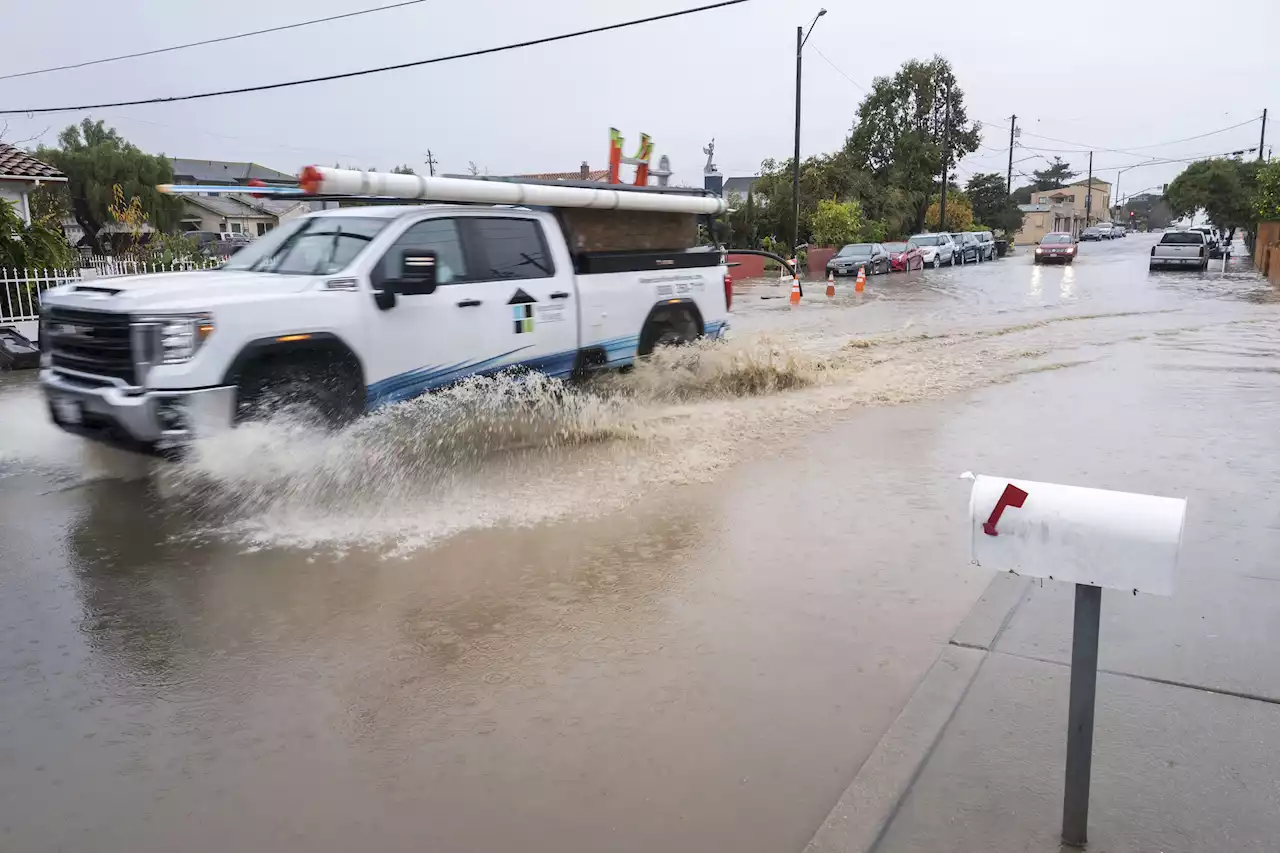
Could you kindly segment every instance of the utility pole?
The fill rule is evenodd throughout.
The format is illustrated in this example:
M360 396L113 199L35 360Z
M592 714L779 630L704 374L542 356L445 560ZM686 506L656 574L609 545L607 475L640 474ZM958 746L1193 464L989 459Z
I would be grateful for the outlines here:
M948 174L950 113L950 90L948 85L945 96L944 141L942 157L943 161L942 170L942 181L940 203L939 232L947 232L945 215L946 211Z
M800 202L799 191L800 169L801 90L802 53L804 30L803 26L797 26L796 68L795 79L795 118L794 141L793 178L793 224L792 259L798 256Z
M1012 175L1013 155L1017 114L1011 116L1008 168L1006 188L1008 197L1012 196L1012 188L1011 183Z
M1263 161L1263 153L1265 145L1265 137L1267 117L1268 112L1265 107L1262 115L1260 145L1259 143L1258 156L1259 161Z
M434 158L430 149L428 149L426 162L429 168L429 173L431 177L435 177L435 166L437 162Z
M798 254L800 202L799 188L800 174L801 88L802 49L818 20L828 12L825 8L821 8L809 26L807 34L803 26L797 27L795 114L795 127L793 173L793 213L794 219L793 228L792 257L796 258Z
M1091 222L1092 182L1092 170L1093 152L1090 152L1089 157L1088 177L1087 181L1085 206L1086 210L1086 228L1091 226Z

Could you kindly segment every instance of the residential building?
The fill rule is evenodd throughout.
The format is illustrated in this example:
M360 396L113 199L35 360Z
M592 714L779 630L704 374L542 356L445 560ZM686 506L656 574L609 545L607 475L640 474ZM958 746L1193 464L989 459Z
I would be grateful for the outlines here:
M31 223L30 193L45 183L66 183L67 179L60 171L15 147L0 143L0 201L11 203L19 216L27 223Z
M561 180L607 182L608 178L608 169L592 170L586 161L582 161L579 170L572 172L558 172L523 174L511 176L509 177L536 180Z
M185 210L181 223L182 231L196 231L242 233L254 237L260 236L280 224L311 211L309 202L299 199L283 199L255 198L249 194L228 194L183 196Z
M231 186L240 185L249 185L250 181L260 181L268 185L297 186L297 176L282 172L252 162L201 160L182 158L170 158L173 168L174 184Z
M759 176L750 176L746 177L732 177L724 179L722 186L722 197L727 200L731 193L735 193L744 201L756 182L759 180Z
M1111 183L1094 177L1091 183L1086 179L1061 188L1032 191L1030 204L1019 205L1024 215L1024 225L1015 236L1015 243L1023 244L1037 243L1046 234L1052 232L1068 232L1077 236L1086 227L1109 219Z
M283 222L314 209L316 205L306 201L254 197L248 194L207 193L200 195L182 195L185 208L181 224L182 230L233 233L243 233L253 237L260 236ZM170 158L173 165L174 184L226 186L249 186L251 182L260 182L268 186L297 186L296 176L251 162Z

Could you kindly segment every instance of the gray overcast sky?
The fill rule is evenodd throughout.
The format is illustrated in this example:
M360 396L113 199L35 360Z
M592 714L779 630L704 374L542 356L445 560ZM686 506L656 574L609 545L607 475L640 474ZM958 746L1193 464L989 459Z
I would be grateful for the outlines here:
M573 41L344 81L178 104L129 107L95 112L144 149L173 156L256 161L291 173L308 162L388 168L405 162L420 170L429 147L445 172L463 172L471 160L495 174L575 169L582 160L604 167L610 126L619 127L632 149L641 131L648 132L684 182L701 183L702 145L715 136L717 163L726 175L752 174L764 157L786 158L792 150L795 26L809 22L822 3L796 0L753 0L743 5ZM834 150L843 142L863 92L843 75L864 87L909 59L941 54L953 63L972 117L985 121L985 147L963 163L961 180L976 171L1006 171L1009 113L1018 113L1023 145L1045 151L1080 147L1031 136L1037 134L1096 145L1095 166L1102 178L1115 182L1115 168L1141 159L1100 149L1154 145L1247 121L1271 106L1275 138L1280 131L1274 98L1280 76L1280 1L1246 0L1227 6L1187 0L1078 0L1056 12L1050 4L918 2L901 4L824 0L828 11L809 42L841 70L805 48L803 154ZM418 5L282 33L81 69L0 82L0 109L150 97L269 82L406 61L564 32L699 5L701 0L538 0L434 0ZM7 21L0 75L213 37L380 5L376 0L275 0L218 7L190 2L47 0L39 4L0 0L0 19ZM1195 157L1257 145L1257 122L1236 130L1181 144L1141 149L1149 157ZM47 143L80 113L10 118L6 142L41 134ZM1126 172L1120 188L1125 194L1169 181L1182 167L1152 165ZM1063 153L1083 173L1088 155ZM1015 164L1016 172L1044 167L1042 159ZM1015 161L1036 155L1019 149Z

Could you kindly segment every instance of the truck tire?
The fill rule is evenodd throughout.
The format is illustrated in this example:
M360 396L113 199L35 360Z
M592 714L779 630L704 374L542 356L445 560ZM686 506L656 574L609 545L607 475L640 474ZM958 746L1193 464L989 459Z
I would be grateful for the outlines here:
M363 411L362 385L358 371L343 362L318 358L309 358L286 361L270 360L252 365L244 372L240 381L235 422L264 420L272 414L291 409L300 417L329 428L340 428L355 420Z
M661 308L651 314L641 334L637 353L638 357L650 355L656 348L664 346L678 346L692 342L700 336L700 325L694 313L687 307L682 305Z

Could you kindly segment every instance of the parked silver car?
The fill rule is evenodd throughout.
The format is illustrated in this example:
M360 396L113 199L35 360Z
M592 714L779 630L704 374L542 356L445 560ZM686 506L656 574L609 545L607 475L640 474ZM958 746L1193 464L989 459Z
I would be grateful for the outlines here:
M909 241L919 247L926 266L937 268L943 265L951 265L956 261L955 254L957 247L950 234L944 233L936 234L920 234L911 236Z

